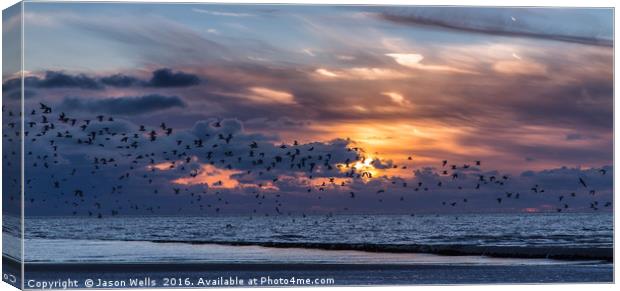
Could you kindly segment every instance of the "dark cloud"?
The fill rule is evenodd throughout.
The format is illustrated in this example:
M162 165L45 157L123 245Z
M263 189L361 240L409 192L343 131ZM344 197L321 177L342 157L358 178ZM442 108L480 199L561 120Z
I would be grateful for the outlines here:
M14 90L12 91L4 91L3 94L5 97L6 98L16 100L20 100L18 99L22 98L22 94L21 90ZM26 100L27 99L34 97L36 94L36 92L31 90L25 90L23 96Z
M17 89L21 88L21 79L19 78L14 78L3 82L2 88L3 92L7 92L8 91Z
M144 83L143 82L137 78L134 77L121 74L117 74L109 76L101 78L100 77L100 82L104 84L105 85L115 87L129 87L134 86L140 84Z
M62 108L73 110L80 110L92 112L98 112L112 114L129 115L140 114L167 109L175 107L185 107L186 105L178 96L163 96L155 94L137 97L125 97L102 99L91 99L68 97L64 99L60 107Z
M582 128L586 127L590 130L602 130L607 132L613 128L613 82L608 75L600 75L597 80L593 77L582 77L581 81L565 85L557 85L546 88L536 85L521 84L521 91L515 90L515 96L522 96L522 99L513 98L511 104L506 104L506 110L510 110L518 114L518 118L522 122L535 123L543 125L569 126Z
M562 27L555 27L541 21L534 13L530 13L524 9L486 8L477 8L473 9L456 7L425 7L423 8L394 11L390 10L379 14L379 18L396 23L433 26L448 29L466 32L503 36L510 36L534 38L603 46L613 47L613 39L610 35L608 38L599 36L609 33L600 22L601 19L589 17L589 15L576 13L572 16L571 21L582 22L582 29L569 29ZM549 11L545 14L551 19L563 19L571 16L571 11Z
M99 78L92 77L84 74L71 75L60 71L46 71L44 77L30 76L24 78L24 87L31 89L45 89L68 88L91 90L100 90L105 88L105 86L125 88L132 87L158 87L162 88L169 87L187 87L200 84L201 80L197 75L187 73L180 71L174 71L168 68L162 68L152 72L152 77L148 80L142 80L136 77L123 74L116 74ZM15 90L21 88L21 78L13 78L3 82L2 88L4 92Z
M154 87L184 87L198 85L200 82L200 78L195 75L182 72L175 72L168 68L158 69L159 70L154 71L152 77L147 84Z
M32 85L37 88L76 88L92 90L98 90L104 88L97 81L96 79L87 76L83 74L75 75L69 75L62 72L51 71L47 71L44 78L27 82L28 83L32 82ZM29 87L30 83L24 86Z
M254 150L256 157L243 159L234 164L234 169L241 170L252 170L256 168L258 163L271 169L263 174L247 173L235 176L239 178L250 179L255 182L268 181L280 175L290 175L294 173L312 173L315 177L332 176L344 176L344 173L338 171L335 166L338 163L352 162L356 160L357 152L350 150L351 140L338 139L322 142L312 142L295 146L293 150L290 146L283 148L276 144L279 140L277 136L246 132L244 124L236 119L211 119L197 122L190 131L194 140L202 139L207 143L216 142L222 142L222 137L231 136L230 142L219 146L216 150L211 149L213 157L209 159L203 158L205 150L198 148L187 152L199 157L198 161L205 163L227 159L226 152L232 152L250 157L250 152ZM331 170L325 169L326 163L332 166ZM271 163L280 158L285 162ZM250 148L250 144L256 144L256 149ZM228 163L217 166L225 167ZM314 171L309 170L314 166Z
M95 79L84 74L72 75L57 71L46 71L44 77L42 78L35 76L29 76L24 78L24 87L30 89L44 89L67 88L73 88L89 90L98 90L103 89L103 86ZM21 78L13 78L4 82L2 87L4 91L8 91L21 88Z
M72 77L62 73L49 71L45 75L51 77L50 81L45 78L42 79L38 77L34 76L28 76L24 78L24 87L31 89L40 88L38 87L47 86L47 88L54 88L54 84L57 89L61 85L60 83L70 83L61 79L73 79ZM3 82L2 88L4 92L16 90L20 89L22 84L21 82L22 78L13 78ZM74 85L76 83L74 79L73 81ZM66 89L71 86L65 86Z
M570 133L566 135L566 139L567 141L571 141L586 140L599 139L599 137L595 135L588 135L580 133Z
M521 187L527 187L527 185L533 185L538 184L550 189L554 194L572 191L577 191L586 192L591 189L595 189L608 195L611 194L613 187L613 179L609 178L613 176L613 166L604 166L600 168L589 168L585 169L564 167L539 171L526 171L522 173L519 178L525 181ZM578 178L582 178L586 183L588 187L582 187ZM606 174L601 174L601 170L605 170Z
M51 71L47 71L45 77L39 81L38 86L40 88L70 88L93 89L102 89L102 86L94 79L83 74L73 76L60 72Z

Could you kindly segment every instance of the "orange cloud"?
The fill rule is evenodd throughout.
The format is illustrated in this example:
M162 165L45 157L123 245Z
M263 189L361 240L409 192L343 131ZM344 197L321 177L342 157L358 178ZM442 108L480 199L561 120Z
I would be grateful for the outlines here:
M247 98L253 101L263 103L275 103L292 104L296 103L293 95L287 92L272 89L263 87L251 87L249 89L252 94L248 95Z
M385 161L390 160L398 167L387 169L373 169L373 177L392 176L400 176L405 177L412 176L414 167L434 165L440 165L442 160L450 156L475 157L479 158L496 154L492 148L482 147L470 147L462 145L462 138L471 135L473 129L466 127L448 127L443 124L419 120L414 122L406 119L389 121L369 119L364 121L346 122L340 121L336 123L315 123L309 126L304 136L305 139L315 141L327 141L337 138L349 138L354 142L353 146L362 148L365 152L364 156ZM284 132L280 135L285 139L299 139L299 132ZM354 166L354 160L349 166ZM407 158L413 156L412 161Z
M392 58L399 64L403 66L415 69L434 71L440 71L456 73L465 73L470 74L474 73L474 72L449 66L439 65L430 65L422 64L421 62L424 58L421 54L411 53L390 53L385 55Z
M352 68L345 69L339 70L333 70L322 68L315 70L315 72L318 77L332 79L361 80L379 80L402 79L411 77L413 75L406 73L391 69L386 68L368 67L356 67Z
M164 171L172 169L174 166L174 164L170 162L166 162L164 163L160 163L152 165L147 166L147 167L149 170L154 169L161 170L159 171Z
M395 103L399 105L404 105L408 103L408 102L404 97L404 96L399 93L395 92L384 92L380 94L388 97Z
M165 171L173 169L177 167L186 163L185 160L177 160L175 161L165 162L148 165L147 168L149 170L156 169L161 171ZM195 162L196 160L197 162L197 158L194 156L195 157L191 157L191 161Z
M534 75L542 75L547 74L546 66L534 62L518 59L516 60L498 61L493 65L493 69L498 72L506 74Z
M231 177L236 174L242 173L242 171L237 170L233 170L221 169L209 164L204 164L198 174L194 177L184 177L171 181L176 184L187 185L201 185L199 184L207 185L214 188L223 188L228 189L237 188L240 184L238 180Z
M339 75L333 72L326 69L320 68L316 70L315 71L315 72L321 75L328 77L338 77Z

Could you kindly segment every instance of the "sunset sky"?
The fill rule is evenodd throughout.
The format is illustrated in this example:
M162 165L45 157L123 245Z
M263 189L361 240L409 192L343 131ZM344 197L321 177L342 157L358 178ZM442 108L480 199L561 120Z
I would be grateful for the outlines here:
M578 177L589 177L601 193L600 202L611 199L612 173L602 178L597 169L612 167L613 155L613 9L555 9L362 6L103 4L70 4L26 3L24 19L26 111L38 108L40 101L80 119L101 114L114 116L128 128L143 125L157 128L162 121L180 132L211 132L207 121L226 120L224 127L243 140L243 149L254 140L276 149L280 144L314 144L328 152L359 146L365 158L381 161L365 165L377 176L388 176L384 181L354 181L344 194L363 183L387 183L397 179L424 179L424 171L439 171L443 160L459 165L483 161L479 171L493 171L522 179L513 186L522 190L542 181L557 192L579 190ZM240 196L248 184L258 184L261 178L244 176L245 167L222 168L195 158L197 177L167 174L166 163L157 166L168 184L198 186L224 179L222 188ZM309 202L307 197L289 200L291 210L309 206L328 211L342 208L343 200ZM301 192L286 176L299 183L300 173L281 171L281 185L263 191ZM521 201L509 210L544 209L557 198ZM497 207L492 196L495 190L490 190L477 206L468 206L467 212ZM462 197L448 190L443 198L418 204L423 208L440 211L439 202ZM20 25L17 16L4 14L4 33L15 33ZM12 95L14 75L3 73L4 100ZM398 200L377 211L388 211L398 205ZM54 212L32 206L42 213ZM65 152L69 161L76 154ZM400 188L393 197L404 195Z

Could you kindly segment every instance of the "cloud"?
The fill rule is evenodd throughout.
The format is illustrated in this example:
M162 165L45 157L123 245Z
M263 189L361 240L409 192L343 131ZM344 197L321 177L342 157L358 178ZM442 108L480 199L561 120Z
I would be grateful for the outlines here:
M13 79L9 79L3 82L2 87L3 92L5 92L21 88L21 78L11 78Z
M520 37L551 40L609 47L613 45L612 25L613 17L613 10L607 9L601 9L597 11L584 9L550 9L538 8L534 10L527 9L486 8L440 7L423 7L396 11L398 10L392 9L376 14L379 18L395 23L407 25L424 25L465 32L504 36ZM544 13L538 12L545 9Z
M520 174L519 178L524 180L523 186L539 184L552 190L556 193L561 193L565 191L580 191L587 192L592 188L610 195L613 188L613 179L609 179L613 176L613 166L604 166L600 168L572 168L564 167L549 169L538 171L525 171ZM580 184L579 178L582 178L586 183L588 187L584 188ZM607 172L603 175L600 171L602 170Z
M325 34L311 35L318 38L294 48L283 47L249 31L248 38L257 37L256 43L243 38L225 42L230 49L240 49L244 52L232 51L235 58L207 61L184 55L183 59L192 59L194 66L168 66L195 74L209 83L205 86L182 88L171 94L167 88L162 95L180 95L187 104L183 115L173 116L164 111L139 116L133 121L145 124L160 120L179 127L190 127L197 119L220 118L237 118L245 122L259 117L272 122L280 118L311 121L312 125L295 128L263 126L259 123L249 125L253 131L281 137L280 140L327 140L340 136L363 140L377 151L394 155L412 151L424 156L422 163L429 165L443 156L497 160L495 167L513 170L523 168L523 164L508 159L536 158L526 167L536 169L553 166L599 165L609 160L613 136L609 134L613 119L612 52L610 48L527 38L513 38L471 34L456 35L455 31L443 31L433 27L418 27L420 34L409 34L409 29L375 21L355 25L356 37L338 30L339 26L326 20L323 26L328 27L330 46L325 46ZM519 60L534 61L547 69L547 73L533 78L526 74L509 73L507 62ZM149 71L146 75L131 75L142 80L127 92L98 95L105 96L135 96L159 92L159 88L148 87L155 92L140 92L138 87L149 83L151 76ZM480 74L454 74L422 69L433 65L443 65L475 71ZM521 144L531 142L532 125L548 128L542 135L548 142L528 147ZM600 140L566 140L565 135L571 132L592 132ZM393 99L380 95L387 92L398 93L416 106L396 106ZM44 95L51 100L60 100L65 96L81 96L85 94L57 90ZM411 125L410 131L380 133L381 125ZM298 53L302 47L311 47L321 52L313 62ZM268 93L247 88L263 88L284 93L279 103ZM392 47L387 47L379 41L383 38L402 39ZM246 55L268 58L269 62L248 62ZM344 61L335 58L341 55L352 56ZM131 83L118 78L118 86ZM301 106L288 106L293 100Z
M316 69L316 73L317 73L324 76L329 77L338 77L339 75L333 72L326 69L320 68L318 69Z
M161 68L152 72L152 77L148 80L143 80L137 77L121 74L115 74L98 78L82 74L71 75L60 71L46 71L43 77L35 76L26 76L24 79L24 86L29 89L46 89L69 88L91 90L102 90L106 86L123 88L134 87L157 87L161 88L172 87L185 87L197 85L201 83L201 79L196 75L179 71L174 71L168 68ZM9 91L17 89L21 87L21 77L4 80L2 87L4 91Z
M87 37L107 40L115 60L137 72L117 71L96 66L102 70L85 75L109 90L84 94L80 86L36 92L52 105L73 100L77 107L72 114L91 119L89 112L111 112L119 108L132 112L131 123L155 126L163 122L175 128L169 139L160 131L156 143L139 137L140 153L155 153L159 159L179 159L169 151L176 148L180 154L199 156L199 160L185 165L189 169L203 169L200 165L213 163L214 169L204 169L206 174L224 170L230 164L233 170L244 170L231 178L242 184L271 180L275 175L296 177L302 170L286 161L267 172L268 162L295 148L279 149L277 145L299 139L303 153L317 158L317 151L346 154L354 158L356 153L347 151L348 143L330 144L333 139L350 137L369 152L402 166L400 159L413 154L415 166L438 165L442 159L467 162L479 158L488 167L517 173L525 169L539 170L552 167L585 165L594 167L610 163L613 157L612 111L613 95L613 53L610 48L528 38L500 37L440 29L436 26L415 27L415 34L408 27L372 20L351 22L339 17L311 17L300 26L296 18L281 29L299 29L304 43L291 47L250 29L241 36L216 37L221 46L204 39L208 26L194 27L191 23L148 17L136 24L122 15L112 21L105 17L79 14L79 18L51 17ZM183 99L153 106L136 101L148 94L175 95ZM546 68L546 73L533 78L526 75L534 69L515 69L518 59L535 62ZM91 156L112 154L120 136L115 136L113 145L100 149L81 147L88 155L87 164ZM170 181L189 176L188 172L174 170L156 178L168 189ZM252 165L258 158L250 158L249 146L255 140L259 146L254 155L265 154L265 168ZM455 74L445 71L453 68L464 68L479 74ZM316 57L312 60L299 53L302 47L310 47ZM384 38L403 39L388 48L378 40ZM27 84L39 83L45 71L25 79ZM299 195L300 185L292 182L287 188L295 195ZM230 145L218 139L219 134L233 135ZM204 138L205 148L193 149L193 141ZM573 133L592 135L599 139L567 137ZM25 107L38 109L38 100L28 100ZM5 82L2 87L19 88L20 79L13 83ZM108 96L130 96L111 101L102 101ZM569 20L552 25L551 33L557 26L570 25ZM535 159L526 166L521 162L526 156ZM407 190L394 189L387 195L397 195ZM377 200L364 200L363 204L373 207ZM60 133L70 127L55 123ZM528 19L516 14L517 24ZM416 106L397 106L405 100ZM457 194L445 192L442 196L455 198ZM342 173L323 172L319 175L337 175ZM93 98L69 98L65 96L88 96ZM234 159L225 155L228 151L235 153ZM152 72L140 66L162 70ZM226 54L216 54L218 46ZM212 160L204 158L212 150ZM185 140L177 147L174 140ZM103 181L114 181L119 177L111 177ZM223 36L228 31L218 26ZM147 108L152 114L139 113ZM428 203L423 195L419 203ZM130 58L132 62L123 62L123 57ZM76 141L62 138L57 142ZM193 127L196 120L206 120ZM350 185L362 190L364 185ZM470 25L476 17L466 19ZM376 187L386 186L378 180ZM138 132L132 126L127 132ZM117 174L116 170L101 174ZM140 179L133 186L144 184ZM314 144L314 152L307 151Z
M98 112L112 114L129 115L140 114L167 109L175 107L184 107L187 105L178 96L163 96L155 94L136 97L120 97L94 100L90 99L69 97L65 98L61 104L61 108L64 108L68 110L82 110L92 112Z
M600 139L600 137L596 135L588 134L577 133L573 132L575 133L570 133L566 134L566 138L564 138L568 141L583 141Z
M340 69L336 70L332 69L319 68L314 71L317 77L331 79L360 80L380 80L403 79L412 77L412 75L389 68L369 67L352 67L354 68Z
M3 92L3 95L7 98L15 100L20 100L18 99L22 98L22 91L20 90L15 90L13 91L7 91ZM36 96L36 92L35 92L31 90L25 90L24 89L23 94L24 99L28 99L33 97Z
M386 56L392 57L396 62L404 66L411 67L415 67L419 65L420 63L424 58L422 55L413 53L408 54L394 53L389 53L391 54L386 54Z
M408 103L408 101L400 94L396 92L384 92L380 94L388 97L395 103L399 105L404 105Z
M39 88L69 88L92 89L102 89L102 86L94 79L83 74L74 75L74 76L63 73L64 72L47 71L44 78L39 80L36 86Z
M434 71L440 71L458 73L468 73L470 74L474 72L448 66L436 65L430 65L422 64L421 62L424 58L421 54L411 53L389 53L385 55L392 58L398 63L403 66L415 69Z
M235 180L232 176L242 173L242 171L234 170L221 169L209 164L205 164L207 165L203 165L197 173L195 177L190 176L188 177L181 177L171 182L183 185L207 185L214 188L222 188L233 189L239 186L239 181Z
M493 69L498 72L505 74L530 75L543 75L547 74L547 69L544 65L537 63L529 61L519 60L508 60L504 61L498 61L493 65Z
M309 174L311 164L315 164L315 177L338 175L335 164L355 159L355 153L348 149L349 141L339 140L328 142L316 142L283 148L271 137L244 131L242 122L234 119L213 119L199 121L189 130L175 128L172 135L163 134L160 127L153 128L147 127L147 131L156 130L159 134L156 141L149 141L147 136L139 135L126 142L121 141L122 136L131 136L131 133L138 133L138 126L119 118L109 121L98 122L88 117L92 121L83 131L69 123L58 123L58 132L71 133L73 139L60 139L55 142L63 150L57 159L66 161L55 165L55 170L70 171L70 167L79 167L95 157L115 157L117 170L113 171L103 171L97 181L108 181L111 186L118 180L118 174L130 167L135 167L137 162L146 163L144 169L140 167L136 168L137 176L144 174L153 175L155 183L152 187L159 187L162 192L178 184L188 186L196 185L211 188L257 187L258 182L266 185L275 177L282 175ZM100 139L100 147L86 147L75 142L76 139L86 140L88 132L110 132L110 139ZM123 151L132 152L127 146L133 141L139 145L140 151L152 153L149 157L156 161L151 164L146 160L134 156L137 160L123 158ZM55 136L49 135L37 140L29 141L29 147L34 151L43 155L50 154L49 141ZM124 186L128 188L139 186L150 187L139 181L123 181ZM37 187L46 185L41 181L50 175L36 175L33 185ZM332 171L325 169L327 164L335 167ZM145 192L143 187L135 196L139 196ZM29 122L39 119L28 115ZM177 160L176 168L167 168ZM148 172L154 169L160 171L155 174ZM178 145L176 140L182 140L184 144ZM197 139L204 145L196 146ZM68 113L71 118L76 117L73 113ZM44 170L34 166L32 170ZM77 123L83 125L82 119ZM197 174L191 177L190 172ZM172 149L179 152L173 154ZM184 162L185 157L191 158ZM248 155L251 150L254 154Z
M138 84L142 84L141 80L135 77L125 75L121 74L116 74L114 75L108 76L100 78L100 82L108 86L115 87L130 87Z
M440 174L436 168L412 168L414 176L394 174L396 162L382 160L380 156L373 156L379 162L356 162L367 153L350 150L356 145L353 141L340 139L327 142L310 142L280 147L276 140L262 134L246 132L241 121L234 119L213 119L198 121L190 130L175 129L171 136L167 136L158 128L147 127L147 131L156 130L159 134L156 141L149 141L147 136L140 135L123 144L121 133L137 133L137 125L121 120L98 122L93 120L84 132L67 123L58 123L57 132L70 132L74 137L58 139L53 135L45 135L37 141L28 141L29 148L38 156L51 155L49 141L55 138L60 162L49 169L27 165L32 178L27 196L36 200L48 199L50 203L28 204L30 213L45 214L66 214L76 210L80 216L94 209L89 204L94 195L100 195L96 199L106 211L122 206L122 214L144 213L127 209L127 204L140 204L142 211L150 206L157 207L159 214L172 213L181 208L187 213L205 213L197 201L197 196L214 205L217 198L222 198L217 206L231 213L244 213L256 206L256 195L277 196L287 203L279 208L283 211L303 212L318 208L325 208L338 213L343 206L355 211L374 212L389 211L393 213L471 211L519 211L526 208L537 208L547 205L561 208L556 195L577 192L576 197L568 197L562 203L570 203L570 211L586 209L593 198L603 204L612 198L612 168L608 165L605 176L599 172L600 168L559 168L540 171L526 171L518 175L511 175L502 187L493 183L480 183L480 175L501 177L501 172L475 167L457 170L459 179ZM87 202L78 207L62 206L63 193L70 193L75 189L85 189ZM114 133L109 140L97 139L103 146L78 145L75 140L102 130ZM54 178L49 172L69 173L77 167L76 176L67 176L60 189L52 189ZM352 165L376 174L373 179L351 178ZM98 157L115 158L114 164L98 165L95 180L92 175L92 160ZM505 192L521 193L520 199L506 198ZM548 194L534 193L529 190L536 184ZM459 202L458 207L442 206L442 201ZM590 188L579 186L578 177L585 179ZM137 143L139 150L123 147L133 142ZM131 173L131 178L118 180L123 173ZM594 196L587 194L591 188L597 190ZM501 205L496 202L497 197L505 197ZM115 195L109 194L111 187L117 188ZM351 200L349 192L355 192L356 200ZM402 203L403 196L406 201L418 201L414 203ZM55 203L60 204L60 208L50 208ZM463 198L469 199L469 204L463 204ZM482 184L478 190L474 190L477 183ZM125 199L118 202L119 194ZM350 168L343 168L348 161ZM142 153L150 153L145 159ZM334 170L327 170L329 164ZM364 169L360 163L370 168Z
M46 71L44 77L32 76L28 76L24 78L24 86L29 89L45 89L68 88L73 88L91 90L100 90L104 88L96 79L85 75L86 74L71 75L58 71ZM21 78L14 78L3 82L3 90L8 91L20 88L21 86Z
M168 68L162 68L164 69L159 69L153 72L152 77L148 82L148 86L159 87L184 87L198 85L201 81L199 77L195 75L182 72L181 71L175 72Z
M295 99L293 95L287 92L261 87L253 87L248 89L251 93L246 97L253 101L261 103L273 103L292 104L296 104Z
M317 55L315 53L312 49L306 48L302 50L303 53L313 57Z

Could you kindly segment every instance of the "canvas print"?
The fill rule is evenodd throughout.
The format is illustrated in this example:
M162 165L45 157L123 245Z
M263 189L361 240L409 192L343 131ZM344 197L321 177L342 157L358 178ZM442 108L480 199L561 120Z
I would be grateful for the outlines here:
M300 5L24 2L3 10L2 138L3 148L3 281L19 288L162 288L371 285L553 283L613 283L613 8Z

